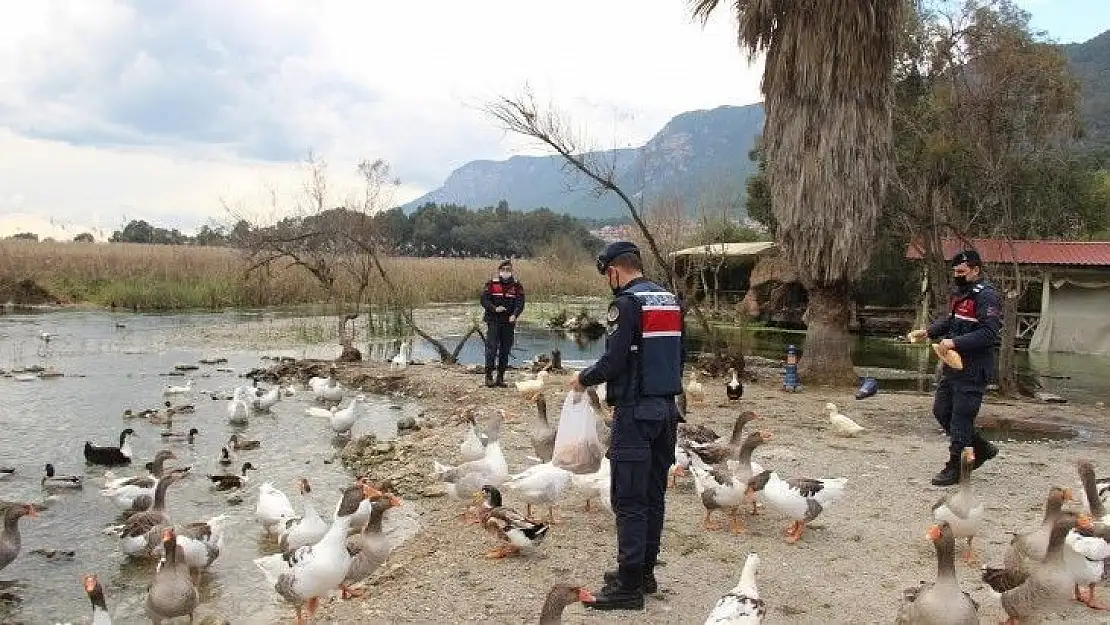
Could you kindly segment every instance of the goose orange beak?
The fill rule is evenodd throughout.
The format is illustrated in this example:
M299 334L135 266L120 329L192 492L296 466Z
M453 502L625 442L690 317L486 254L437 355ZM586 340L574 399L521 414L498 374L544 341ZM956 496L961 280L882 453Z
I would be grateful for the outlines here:
M587 603L592 603L596 602L596 597L588 590L584 588L579 588L578 593L578 597L580 602Z
M941 529L939 525L934 525L929 528L926 535L926 538L932 541L940 540L942 534Z

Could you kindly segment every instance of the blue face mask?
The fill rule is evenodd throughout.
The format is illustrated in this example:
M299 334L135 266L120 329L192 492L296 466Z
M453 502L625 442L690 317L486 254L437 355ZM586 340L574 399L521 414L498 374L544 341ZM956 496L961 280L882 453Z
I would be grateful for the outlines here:
M507 281L512 279L512 274L508 272L501 272L500 271L499 276L502 281Z

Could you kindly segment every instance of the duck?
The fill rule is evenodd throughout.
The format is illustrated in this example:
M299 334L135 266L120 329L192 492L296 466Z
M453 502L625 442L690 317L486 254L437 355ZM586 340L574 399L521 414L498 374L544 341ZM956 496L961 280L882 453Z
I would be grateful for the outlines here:
M405 370L409 364L411 347L408 339L405 340L401 341L398 354L391 359L390 366L391 370Z
M589 590L581 586L574 586L567 584L556 584L549 589L541 609L539 625L559 625L562 621L562 615L566 607L574 603L594 603L597 599Z
M261 395L257 395L251 399L251 404L254 409L263 412L269 412L274 405L280 401L282 397L280 388L275 386L267 392Z
M1042 523L1037 529L1020 534L1015 534L1012 539L1004 554L1003 563L1005 569L1021 573L1028 573L1044 558L1052 528L1062 513L1064 503L1073 500L1072 490L1068 488L1062 488L1053 486L1049 491L1044 508L1044 513Z
M199 594L193 582L186 560L184 550L177 542L177 536L173 527L167 527L160 533L165 556L160 561L151 584L148 589L145 606L147 615L155 625L159 625L165 620L187 616L192 623L194 612L199 604Z
M230 466L235 462L232 456L232 452L227 445L221 447L220 456L218 460L218 464L225 467Z
M193 583L199 586L202 573L218 558L224 547L224 529L227 519L227 515L217 515L205 521L198 521L174 528L176 535L176 544L182 550L186 564L192 576Z
M500 486L509 478L508 466L500 445L500 430L504 415L504 410L499 410L491 421L487 432L488 440L483 457L479 459L462 463L457 466L451 466L433 460L432 478L440 482L444 487L446 494L454 500L468 499L480 490L483 485ZM462 517L468 516L465 511Z
M251 411L250 403L247 400L247 392L245 388L241 386L233 390L233 395L227 406L227 410L230 424L235 425L244 425L248 424Z
M737 510L744 500L746 493L746 483L734 479L732 475L720 465L714 468L701 465L691 465L690 469L694 477L696 492L706 511L703 527L708 530L716 530L721 528L711 521L711 514L714 510L725 508L729 510L731 531L735 534L744 533L744 529L737 514Z
M0 531L0 570L4 569L16 559L21 550L21 536L18 521L25 516L33 518L38 516L38 507L30 503L21 504L10 502L0 502L0 513L3 517L3 527Z
M799 541L805 529L805 524L816 519L823 510L841 497L848 482L847 478L824 478L820 479L801 477L784 480L774 470L766 470L753 476L748 482L748 496L761 491L771 506L795 520L785 539L787 543L795 544Z
M130 438L136 434L132 428L126 428L119 433L119 447L105 447L95 446L90 442L86 440L83 453L86 462L104 466L121 466L130 464L133 456L133 451L130 444Z
M83 586L92 606L93 612L91 621L91 625L112 625L112 620L107 607L102 587L99 582L97 576L93 574L88 574L83 577Z
M501 558L535 548L543 541L550 529L550 525L528 519L517 511L503 505L501 492L495 486L485 485L481 488L485 495L485 500L479 511L479 521L485 529L498 536L505 544L487 553L488 558Z
M934 544L937 560L937 577L935 582L905 591L904 600L895 621L896 625L931 625L937 623L952 625L979 625L978 606L967 592L962 591L955 573L954 561L956 536L952 526L946 520L929 527L926 538Z
M983 568L982 580L988 584L994 592L1000 594L1000 602L1008 617L1005 625L1015 625L1019 622L1030 622L1059 607L1071 596L1074 586L1074 579L1068 571L1064 561L1064 548L1066 535L1075 527L1090 529L1093 525L1089 517L1064 510L1053 522L1045 554L1037 566L1030 572L1009 569Z
M56 475L54 464L48 463L44 466L45 474L41 481L41 486L45 488L83 488L83 477L74 475Z
M196 436L200 433L198 428L192 426L187 433L174 432L166 430L160 433L160 437L165 441L176 441L183 440L190 445L194 444Z
M345 489L337 516L325 535L315 544L299 548L290 554L277 553L255 559L254 563L263 573L267 581L281 597L295 606L298 624L303 623L303 608L307 605L309 618L315 614L319 599L344 582L352 558L345 545L352 516L364 499L383 494L370 486L359 483Z
M675 456L674 464L668 470L671 487L676 487L678 477L684 477L692 462L692 454L679 444L676 444L674 452Z
M737 585L719 599L706 620L704 625L756 625L762 622L766 612L766 605L759 595L756 580L760 559L757 553L749 553L745 560Z
M360 394L352 398L350 403L346 408L332 412L330 415L330 426L333 432L340 435L349 435L354 424L361 415L361 402L365 401L365 396Z
M518 380L514 382L516 388L519 393L525 396L530 396L535 393L539 392L543 389L545 380L548 375L548 370L542 370L537 372L534 378L526 380Z
M545 395L541 392L536 395L535 401L537 410L536 417L533 422L530 434L530 439L537 458L542 462L550 462L553 458L556 430L549 424Z
M328 408L323 408L314 406L306 408L305 414L312 417L331 418L338 409L338 405L334 405Z
M841 436L850 437L855 436L860 433L866 431L865 427L861 426L847 416L839 413L836 404L829 402L824 406L829 416L829 420L833 427L835 434Z
M298 481L298 487L304 501L304 514L299 517L290 518L286 520L279 536L279 546L286 552L290 552L298 548L316 543L327 533L329 526L321 517L317 510L311 497L311 487L307 478L301 477ZM354 519L352 513L352 525L354 525Z
M736 369L731 366L728 370L728 374L730 378L726 383L726 395L729 401L736 401L742 398L744 390L743 385L739 379Z
M571 484L586 497L584 511L591 512L591 503L593 499L600 499L603 507L611 511L611 475L610 462L608 458L603 457L597 472L586 474L571 474Z
M166 460L178 458L171 450L159 450L150 464L149 474L145 476L118 478L109 470L105 475L105 487L100 491L101 495L110 499L117 507L126 512L140 512L149 509L153 504L156 487L164 472L164 464ZM189 471L187 467L181 471Z
M468 428L459 448L461 461L466 462L480 459L484 457L488 438L482 434L476 421L473 408L466 411L465 417L468 424Z
M16 472L16 469L12 467L0 467L0 478L5 478L10 476Z
M941 497L932 507L934 520L948 522L955 537L967 539L965 561L969 563L976 557L972 548L972 541L982 524L984 516L984 504L974 492L971 485L971 476L975 460L973 447L965 447L961 453L959 482L956 490Z
M330 403L338 403L344 398L345 390L333 377L329 377L325 384L314 389L315 393L315 400Z
M1083 488L1084 496L1091 518L1099 524L1095 532L1070 531L1065 538L1065 562L1075 581L1074 595L1076 600L1093 609L1106 610L1110 607L1099 603L1095 596L1096 585L1102 581L1106 571L1106 561L1110 556L1110 516L1106 512L1098 493L1098 487L1093 464L1088 460L1081 460L1078 464L1078 470ZM1080 585L1087 585L1086 595L1082 591Z
M212 483L216 485L216 490L221 491L243 488L249 481L247 474L247 470L256 470L250 461L243 463L240 475L207 475L207 477Z
M168 487L180 479L184 474L177 470L171 470L158 480L151 509L131 514L123 525L113 529L119 529L120 533L122 552L131 557L140 557L152 555L157 547L160 531L173 523L165 509L165 500Z
M191 378L186 380L186 385L182 386L166 385L163 389L163 395L167 396L189 394L194 390L194 382Z
M287 520L297 518L296 513L287 496L270 482L265 482L259 486L259 494L255 516L266 532L277 535Z
M251 440L240 437L239 434L233 433L229 438L227 446L236 451L251 450L258 449L261 445L260 440Z
M340 588L342 599L361 596L362 591L351 589L351 585L360 583L378 569L389 556L391 549L389 539L383 534L382 523L385 511L403 505L403 500L395 495L384 493L367 500L370 506L369 519L360 533L347 538L347 550L351 555L351 560Z
M757 414L751 411L743 411L736 419L730 438L726 441L719 440L709 443L701 444L686 440L684 447L690 452L697 455L706 465L715 465L736 457L743 441L743 430L747 423L760 418Z
M526 508L525 517L532 518L532 505L547 505L549 513L549 524L556 524L561 523L555 519L554 504L563 494L571 482L573 473L547 462L531 466L522 472L509 476L502 486L506 490L514 493L526 502Z
M705 393L703 384L698 379L698 372L691 369L688 379L683 386L687 399L697 403L703 402L705 398Z

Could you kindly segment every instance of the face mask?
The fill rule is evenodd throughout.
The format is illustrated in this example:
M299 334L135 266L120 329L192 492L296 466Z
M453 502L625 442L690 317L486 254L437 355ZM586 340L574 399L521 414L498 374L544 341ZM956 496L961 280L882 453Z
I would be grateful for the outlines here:
M501 280L508 280L512 278L512 274L507 272L500 272L499 276Z
M955 285L959 287L963 287L968 284L968 280L966 276L958 275L953 278Z

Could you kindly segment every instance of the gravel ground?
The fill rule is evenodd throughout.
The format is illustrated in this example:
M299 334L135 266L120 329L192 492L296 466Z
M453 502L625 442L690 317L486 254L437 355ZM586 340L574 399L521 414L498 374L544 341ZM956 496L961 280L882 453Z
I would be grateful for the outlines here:
M944 490L928 484L945 457L947 442L930 415L931 396L911 393L881 394L863 401L854 401L851 389L808 388L796 395L779 392L775 372L764 372L765 382L748 384L744 400L727 403L722 380L705 379L706 401L691 405L689 420L727 433L741 406L762 415L753 425L773 432L774 440L758 449L752 459L787 476L848 477L846 495L829 508L796 546L781 540L789 521L770 508L744 519L747 531L741 535L702 529L704 510L688 477L668 492L659 595L649 598L645 612L593 612L576 603L566 609L565 623L702 623L719 596L734 586L747 553L760 554L759 591L769 606L765 623L893 623L903 589L935 578L935 556L925 534L932 521L930 507ZM559 582L598 588L602 572L616 562L613 517L605 511L584 512L582 497L570 490L557 514L566 522L554 528L536 554L496 560L483 557L497 543L491 535L456 518L463 506L446 498L428 477L432 458L454 464L464 429L459 415L463 406L476 403L488 413L503 407L513 416L503 427L503 446L512 472L523 469L530 454L528 418L534 408L512 389L486 389L462 368L427 364L410 366L399 383L426 406L419 431L403 435L393 456L371 462L372 477L397 479L408 505L418 510L419 532L394 550L389 561L367 584L364 598L323 603L316 622L449 623L536 623L547 588ZM976 542L986 564L999 566L1011 533L1037 526L1049 485L1079 487L1074 462L1082 457L1093 459L1101 474L1110 474L1104 407L992 401L983 407L981 418L1030 419L1081 427L1082 437L1065 441L1035 442L1001 441L999 457L974 473L973 484L987 504L987 520ZM979 605L982 623L1000 623L1005 617L977 570L957 562L957 576ZM869 430L855 438L838 438L831 433L823 407L828 400ZM1110 616L1070 603L1047 623L1110 623ZM551 375L547 380L548 405L555 420L568 376ZM366 366L343 372L389 376L383 367ZM506 505L523 509L523 504L506 495ZM1099 591L1110 600L1110 588Z

